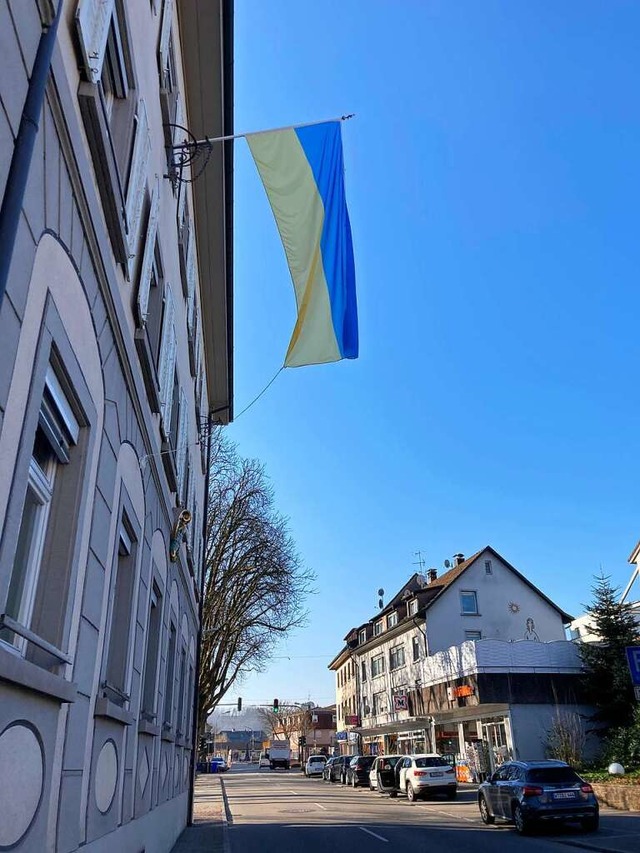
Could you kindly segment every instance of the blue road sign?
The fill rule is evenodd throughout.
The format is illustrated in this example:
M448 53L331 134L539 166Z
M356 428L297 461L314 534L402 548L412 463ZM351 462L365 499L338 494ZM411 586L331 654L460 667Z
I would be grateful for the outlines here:
M640 646L626 647L627 659L633 685L640 685Z

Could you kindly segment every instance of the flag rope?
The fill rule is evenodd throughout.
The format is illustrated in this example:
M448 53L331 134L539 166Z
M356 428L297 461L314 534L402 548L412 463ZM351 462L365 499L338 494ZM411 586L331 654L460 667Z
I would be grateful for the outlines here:
M233 421L236 422L238 418L251 408L262 396L269 388L274 382L280 374L284 369L285 365L282 365L277 371L276 373L267 384L259 393L245 408L240 411L240 413L234 416Z

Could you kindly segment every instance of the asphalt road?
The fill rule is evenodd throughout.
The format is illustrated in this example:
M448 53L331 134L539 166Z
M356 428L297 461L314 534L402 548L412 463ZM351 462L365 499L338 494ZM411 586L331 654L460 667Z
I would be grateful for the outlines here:
M271 771L236 765L223 778L228 822L227 838L232 853L359 853L385 853L385 849L405 850L409 853L439 853L478 853L484 851L507 853L566 853L578 849L640 853L640 816L603 809L601 813L601 830L593 835L572 827L553 827L531 837L520 837L510 825L484 826L478 816L475 786L462 786L456 801L437 799L410 804L405 797L393 798L364 789L354 789L307 778L299 770Z

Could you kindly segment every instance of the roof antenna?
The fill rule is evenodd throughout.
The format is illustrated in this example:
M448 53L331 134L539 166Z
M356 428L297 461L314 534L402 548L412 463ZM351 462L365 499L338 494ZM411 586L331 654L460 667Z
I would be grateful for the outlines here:
M418 557L418 560L411 564L420 566L420 572L422 575L425 564L425 561L420 550L416 551L413 555Z

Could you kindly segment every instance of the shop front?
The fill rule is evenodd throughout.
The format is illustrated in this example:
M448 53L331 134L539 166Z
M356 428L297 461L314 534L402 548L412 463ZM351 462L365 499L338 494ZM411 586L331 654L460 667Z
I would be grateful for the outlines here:
M462 781L481 781L488 777L499 765L513 757L514 753L509 706L485 706L479 705L434 715L434 727L436 750L439 754L453 756L459 769L458 778Z

